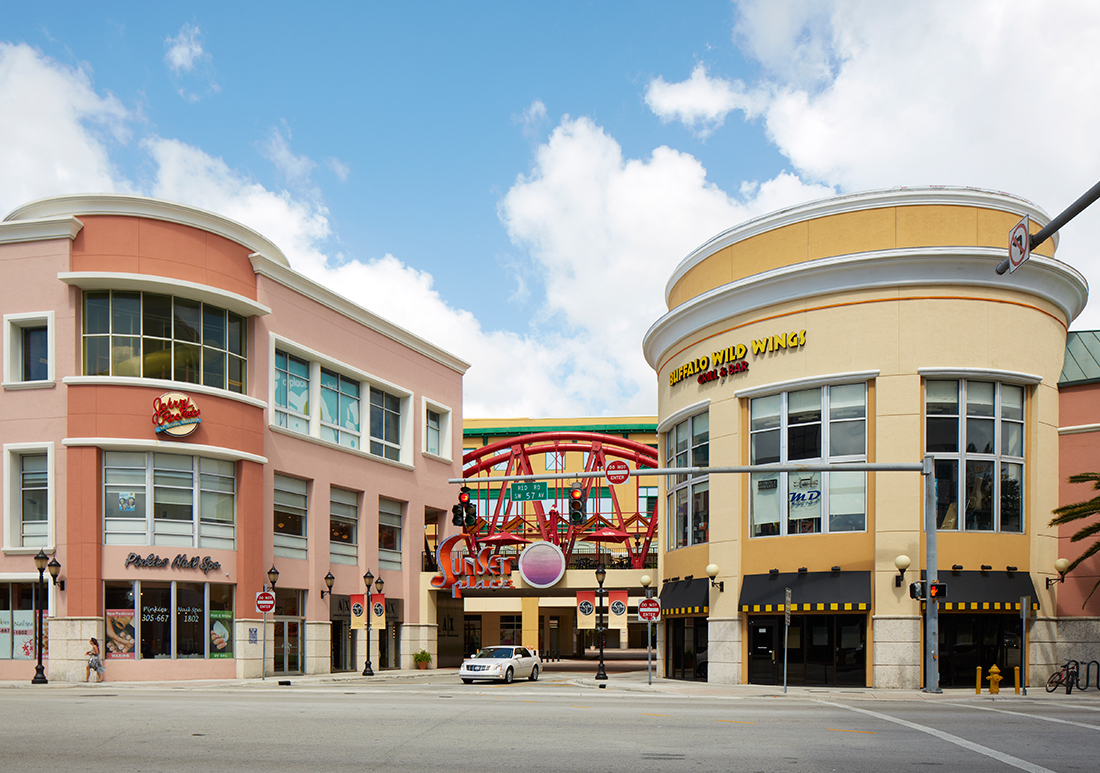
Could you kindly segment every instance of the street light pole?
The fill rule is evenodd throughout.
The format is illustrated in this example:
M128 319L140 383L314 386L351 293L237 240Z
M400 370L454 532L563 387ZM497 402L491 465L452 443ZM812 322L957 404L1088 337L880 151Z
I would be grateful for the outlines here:
M47 684L49 680L45 677L42 659L42 598L45 593L44 575L49 559L41 548L38 554L34 556L34 561L39 574L39 578L34 597L35 634L36 640L37 663L35 673L31 684Z
M652 621L647 619L647 674L648 684L652 686ZM640 579L645 591L645 597L648 599L652 597L652 591L651 586L652 578L648 574L642 576Z
M375 579L369 568L363 577L366 588L366 656L365 665L362 676L373 676L374 674L371 664L370 653L371 625L371 618L373 614L371 600L371 589Z
M606 571L603 566L600 566L595 573L599 588L598 593L600 597L599 604L599 625L598 629L600 658L597 672L595 676L595 680L600 681L604 681L608 679L605 669L604 658L604 639L605 635L604 618L604 606L603 597L605 592L603 586L606 576Z

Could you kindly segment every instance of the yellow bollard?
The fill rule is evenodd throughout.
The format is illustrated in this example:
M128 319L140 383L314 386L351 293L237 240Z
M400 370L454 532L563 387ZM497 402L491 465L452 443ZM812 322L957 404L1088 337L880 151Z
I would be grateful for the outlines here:
M1014 668L1015 684L1015 694L1019 695L1021 691L1020 673L1020 667L1018 666Z
M999 684L1003 677L1001 677L999 668L995 664L991 666L989 675L987 678L990 683L989 690L990 694L999 694Z
M982 687L982 668L977 666L976 671L976 694L980 695Z

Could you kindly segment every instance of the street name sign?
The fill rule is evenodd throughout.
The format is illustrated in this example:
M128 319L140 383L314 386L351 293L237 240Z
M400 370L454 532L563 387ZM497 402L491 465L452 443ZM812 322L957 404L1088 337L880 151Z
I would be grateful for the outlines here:
M547 483L535 481L517 481L510 484L510 494L512 501L530 501L543 500L547 499Z

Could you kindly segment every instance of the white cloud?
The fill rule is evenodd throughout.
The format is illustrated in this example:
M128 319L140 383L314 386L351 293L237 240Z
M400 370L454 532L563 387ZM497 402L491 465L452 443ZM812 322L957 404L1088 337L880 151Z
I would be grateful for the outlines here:
M545 104L540 100L536 100L521 114L513 117L513 123L520 125L522 133L528 140L534 140L540 137L543 129L547 122L548 113Z
M806 9L806 4L777 5L773 0L740 3L739 40L756 41L745 50L761 58L771 79L759 89L772 95L763 112L768 132L802 177L851 190L901 185L956 184L1002 190L1028 198L1055 216L1100 179L1100 147L1095 139L1095 127L1100 124L1100 102L1086 95L1100 93L1100 70L1095 65L1095 51L1100 49L1100 4L1089 2L958 2L940 0L911 4L838 1L814 5L814 15L775 16L775 8ZM1058 257L1084 273L1093 287L1100 288L1100 259L1090 247L1100 239L1100 205L1095 205L1062 230ZM1074 327L1100 327L1100 306L1093 302Z
M0 43L0 149L0 217L17 206L39 198L63 193L128 191L132 187L119 177L110 157L112 147L129 140L130 132L127 121L133 117L117 98L109 94L102 96L96 93L85 70L62 65L27 45Z
M194 69L196 61L202 57L204 52L200 39L201 31L199 27L188 24L184 24L177 36L165 39L166 50L165 61L174 73L188 72Z
M261 151L265 157L272 162L280 173L289 184L295 187L310 186L310 174L316 166L315 162L303 155L296 155L290 150L289 137L284 135L279 129L273 127L270 132L268 138L260 144Z
M340 182L346 182L350 175L351 170L349 165L334 157L329 157L325 162L326 166L334 173Z
M674 120L679 120L695 132L698 137L705 138L722 126L728 113L741 108L750 118L755 111L760 98L746 94L743 82L709 77L705 65L698 62L688 80L677 83L668 83L660 76L650 81L647 87L645 98L647 106L665 123Z

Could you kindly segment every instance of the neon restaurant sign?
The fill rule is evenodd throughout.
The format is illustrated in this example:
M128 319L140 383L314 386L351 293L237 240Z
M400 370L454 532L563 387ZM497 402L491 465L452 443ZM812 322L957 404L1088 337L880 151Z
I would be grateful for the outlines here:
M462 589L496 589L513 587L511 557L492 555L493 547L487 546L483 547L474 555L457 552L453 549L467 538L460 534L446 538L438 546L436 552L437 564L444 575L431 578L431 586L443 590L450 589L453 598L462 598Z
M673 386L688 378L694 376L700 385L748 371L750 362L746 359L750 349L744 344L736 344L692 360L671 370L669 374L669 386ZM781 350L800 348L806 343L806 330L802 330L765 337L751 342L752 355L758 356Z
M190 397L182 393L176 392L168 392L154 398L152 420L157 434L164 433L174 438L183 438L193 433L201 422L201 412L198 407Z

